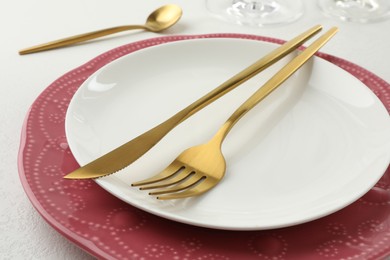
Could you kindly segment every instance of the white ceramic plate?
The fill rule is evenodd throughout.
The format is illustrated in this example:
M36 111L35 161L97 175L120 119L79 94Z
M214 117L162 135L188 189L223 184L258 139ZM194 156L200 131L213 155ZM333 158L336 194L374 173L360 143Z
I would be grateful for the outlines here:
M182 150L208 140L234 110L284 63L291 59L291 55L278 64L265 71L204 109L177 127L149 152L127 168L115 174L95 180L99 185L115 196L139 208L157 215L177 221L200 226L233 230L257 230L283 227L305 222L324 216L346 206L359 198L377 182L389 164L390 152L390 120L387 112L375 95L361 82L338 67L319 58L314 58L295 75L243 118L226 138L223 149L227 162L226 176L218 186L203 196L181 200L159 201L143 192L129 186L133 182L154 175L168 165ZM272 44L250 40L226 39L201 39L180 41L144 49L123 57L105 66L89 78L80 88L71 101L66 118L66 133L71 150L78 162L83 165L142 133L169 117L276 47Z

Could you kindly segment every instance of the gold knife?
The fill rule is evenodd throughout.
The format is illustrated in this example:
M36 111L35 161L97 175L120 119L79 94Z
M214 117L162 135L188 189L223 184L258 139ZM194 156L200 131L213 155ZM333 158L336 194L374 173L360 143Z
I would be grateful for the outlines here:
M322 29L322 25L317 25L301 34L277 48L253 64L226 81L210 92L160 124L137 137L89 163L64 176L65 179L86 179L102 177L116 172L128 166L139 158L155 145L168 133L179 124L209 104L251 78L278 61L296 49Z

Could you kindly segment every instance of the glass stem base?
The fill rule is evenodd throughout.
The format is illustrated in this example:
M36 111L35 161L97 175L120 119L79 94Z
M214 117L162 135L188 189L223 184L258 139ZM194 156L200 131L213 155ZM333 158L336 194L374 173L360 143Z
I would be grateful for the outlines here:
M288 23L297 20L303 13L303 3L299 0L290 1L284 0L206 0L206 7L213 13L226 20L234 22L242 25L259 26Z

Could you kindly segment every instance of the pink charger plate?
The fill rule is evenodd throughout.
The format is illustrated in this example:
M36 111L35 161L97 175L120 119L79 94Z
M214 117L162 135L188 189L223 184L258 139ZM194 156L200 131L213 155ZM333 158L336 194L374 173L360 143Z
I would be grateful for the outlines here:
M380 259L390 255L390 167L379 182L363 197L351 205L333 214L315 221L287 228L262 231L230 231L216 230L192 226L167 220L142 211L114 197L100 187L93 180L63 180L64 175L79 167L68 146L64 126L66 110L73 95L80 85L94 72L108 63L124 55L152 46L169 42L200 38L241 38L282 44L284 41L271 38L238 34L210 34L187 36L167 36L140 41L119 47L100 55L87 63L67 73L48 86L32 105L23 125L19 155L19 172L22 184L33 205L48 223L60 233L80 247L98 258L111 259L263 259L271 260L286 259ZM390 110L390 85L372 73L348 61L320 52L318 56L335 64L359 79L378 96L388 110Z

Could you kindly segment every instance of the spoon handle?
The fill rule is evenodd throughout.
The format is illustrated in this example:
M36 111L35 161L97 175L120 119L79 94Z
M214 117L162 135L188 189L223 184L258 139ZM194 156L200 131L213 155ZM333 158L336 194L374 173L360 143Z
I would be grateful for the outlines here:
M28 54L43 51L58 48L86 41L104 36L124 31L128 30L137 29L145 29L145 26L141 25L128 25L124 26L121 26L104 29L86 33L73 36L49 42L23 49L19 51L20 55Z

